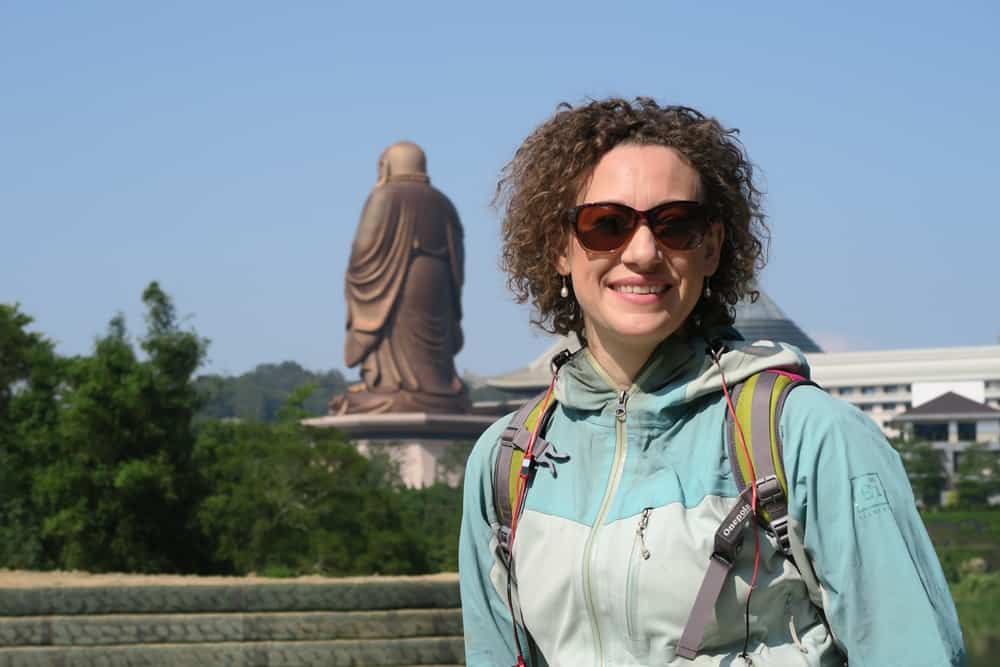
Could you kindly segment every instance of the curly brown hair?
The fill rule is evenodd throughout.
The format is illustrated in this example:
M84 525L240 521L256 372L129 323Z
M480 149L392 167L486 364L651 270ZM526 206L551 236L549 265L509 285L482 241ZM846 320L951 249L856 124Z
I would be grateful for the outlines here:
M554 269L558 257L564 253L571 228L567 211L578 203L577 198L601 157L619 144L662 145L676 149L699 173L709 220L721 222L726 230L719 267L711 279L711 297L701 297L691 319L706 328L733 323L735 303L747 295L756 300L755 276L764 265L769 234L761 204L762 194L753 181L753 167L735 129L724 128L716 119L684 106L660 106L652 98L638 97L631 101L620 98L593 100L576 107L561 102L555 114L527 137L501 174L493 204L503 210L501 267L508 273L508 284L519 304L530 300L537 311L531 322L549 333L566 334L574 331L583 341L583 315L575 298L560 298L562 279Z

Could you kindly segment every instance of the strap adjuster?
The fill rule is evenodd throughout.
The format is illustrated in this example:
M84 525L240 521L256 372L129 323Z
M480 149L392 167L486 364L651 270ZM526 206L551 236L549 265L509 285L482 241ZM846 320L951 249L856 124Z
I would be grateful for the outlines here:
M787 516L783 516L779 518L772 518L769 524L782 551L786 555L791 555L791 550L788 521Z
M780 483L775 475L769 475L756 481L757 493L758 499L762 505L767 506L778 500L784 496Z

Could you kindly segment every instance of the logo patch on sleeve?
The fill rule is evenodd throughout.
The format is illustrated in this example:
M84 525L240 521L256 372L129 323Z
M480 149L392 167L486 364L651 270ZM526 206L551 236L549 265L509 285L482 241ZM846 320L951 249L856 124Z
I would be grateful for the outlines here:
M885 511L888 507L888 501L877 473L871 473L852 478L852 494L855 514L861 518Z

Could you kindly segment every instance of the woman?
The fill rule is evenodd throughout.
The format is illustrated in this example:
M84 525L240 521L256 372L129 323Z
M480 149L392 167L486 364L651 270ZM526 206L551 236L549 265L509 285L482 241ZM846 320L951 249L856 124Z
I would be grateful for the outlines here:
M560 454L534 470L518 507L510 568L493 494L498 443L510 418L501 419L482 436L468 459L460 551L461 584L467 665L507 666L521 659L533 665L836 665L933 665L959 664L963 659L961 635L945 580L918 514L900 460L870 419L811 385L789 391L780 419L791 533L812 560L797 567L757 525L704 617L694 643L685 632L707 571L716 533L737 505L739 493L724 438L729 389L768 367L808 373L803 355L789 345L749 346L731 329L733 304L749 293L762 263L766 229L750 163L734 132L694 110L642 99L596 101L577 107L565 106L524 140L498 186L498 200L505 205L503 262L516 296L537 308L536 324L558 334L576 333L585 346L560 367L554 389L555 410L543 436ZM818 590L809 598L813 573Z

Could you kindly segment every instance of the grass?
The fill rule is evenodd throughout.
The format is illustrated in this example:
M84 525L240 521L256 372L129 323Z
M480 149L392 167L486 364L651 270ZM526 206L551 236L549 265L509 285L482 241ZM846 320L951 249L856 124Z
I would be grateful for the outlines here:
M967 510L931 510L923 512L922 516L949 582L962 627L970 660L969 667L983 667L996 664L1000 653L1000 511L991 509ZM962 572L962 564L974 558L983 558L986 562L986 573Z
M973 558L980 557L986 561L987 572L1000 572L1000 510L984 509L982 510L945 510L925 511L922 516L938 555L948 581L954 585L961 579L961 564ZM1000 597L994 599L1000 604Z

